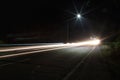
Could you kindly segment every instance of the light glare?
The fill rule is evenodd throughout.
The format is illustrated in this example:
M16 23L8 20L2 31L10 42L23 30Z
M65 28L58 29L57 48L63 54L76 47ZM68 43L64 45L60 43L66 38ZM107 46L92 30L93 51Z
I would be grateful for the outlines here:
M93 42L92 40L90 44L93 45L99 45L100 44L100 40L93 40Z
M96 40L83 41L84 42L73 43L65 44L68 46L87 46L91 45L95 46L99 45L101 41L98 39L94 39Z
M79 14L77 14L77 18L81 18L81 15Z

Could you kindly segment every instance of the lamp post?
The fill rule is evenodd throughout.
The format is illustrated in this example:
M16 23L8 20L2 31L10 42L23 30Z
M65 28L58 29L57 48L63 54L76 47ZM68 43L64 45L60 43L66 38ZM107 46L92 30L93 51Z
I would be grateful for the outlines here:
M68 22L67 27L67 43L71 42L70 41L70 24ZM81 14L77 13L79 14L76 14L76 19L81 19L82 15L81 17Z

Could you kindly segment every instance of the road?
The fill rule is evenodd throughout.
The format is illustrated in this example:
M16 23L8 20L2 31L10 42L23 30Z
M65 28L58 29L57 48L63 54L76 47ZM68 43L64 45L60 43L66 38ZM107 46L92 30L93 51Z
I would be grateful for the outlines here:
M107 64L106 60L101 53L102 47L102 46L93 47L89 46L82 46L64 47L62 45L62 48L54 46L56 47L52 48L47 48L39 50L37 49L33 49L14 51L8 52L9 54L12 53L16 54L27 53L27 54L10 56L4 57L0 57L0 80L117 80L118 77L114 76L114 74L109 66L109 64ZM32 54L28 54L28 53L32 52ZM2 55L0 56L4 56L6 55ZM34 52L31 51L35 50L34 51ZM5 53L7 52L2 52Z

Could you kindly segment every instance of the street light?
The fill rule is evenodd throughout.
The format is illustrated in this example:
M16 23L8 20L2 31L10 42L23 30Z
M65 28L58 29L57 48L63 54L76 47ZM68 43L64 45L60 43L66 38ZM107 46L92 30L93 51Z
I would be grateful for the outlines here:
M80 19L81 18L81 14L78 13L77 15L77 19Z
M71 41L70 40L70 26L68 22L67 29L67 42ZM79 14L76 14L76 19L81 19L82 15L81 17L81 14L77 13Z

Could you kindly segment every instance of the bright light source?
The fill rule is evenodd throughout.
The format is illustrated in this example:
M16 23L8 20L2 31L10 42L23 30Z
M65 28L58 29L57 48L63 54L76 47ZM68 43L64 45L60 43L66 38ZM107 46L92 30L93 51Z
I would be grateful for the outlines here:
M71 43L67 43L65 44L69 44Z
M90 45L99 45L101 41L99 39L95 39L95 40L89 42Z
M79 14L77 14L77 18L81 18L81 15Z
M96 39L92 40L86 41L74 43L67 43L66 46L89 46L90 45L95 46L99 45L101 41L99 39Z

